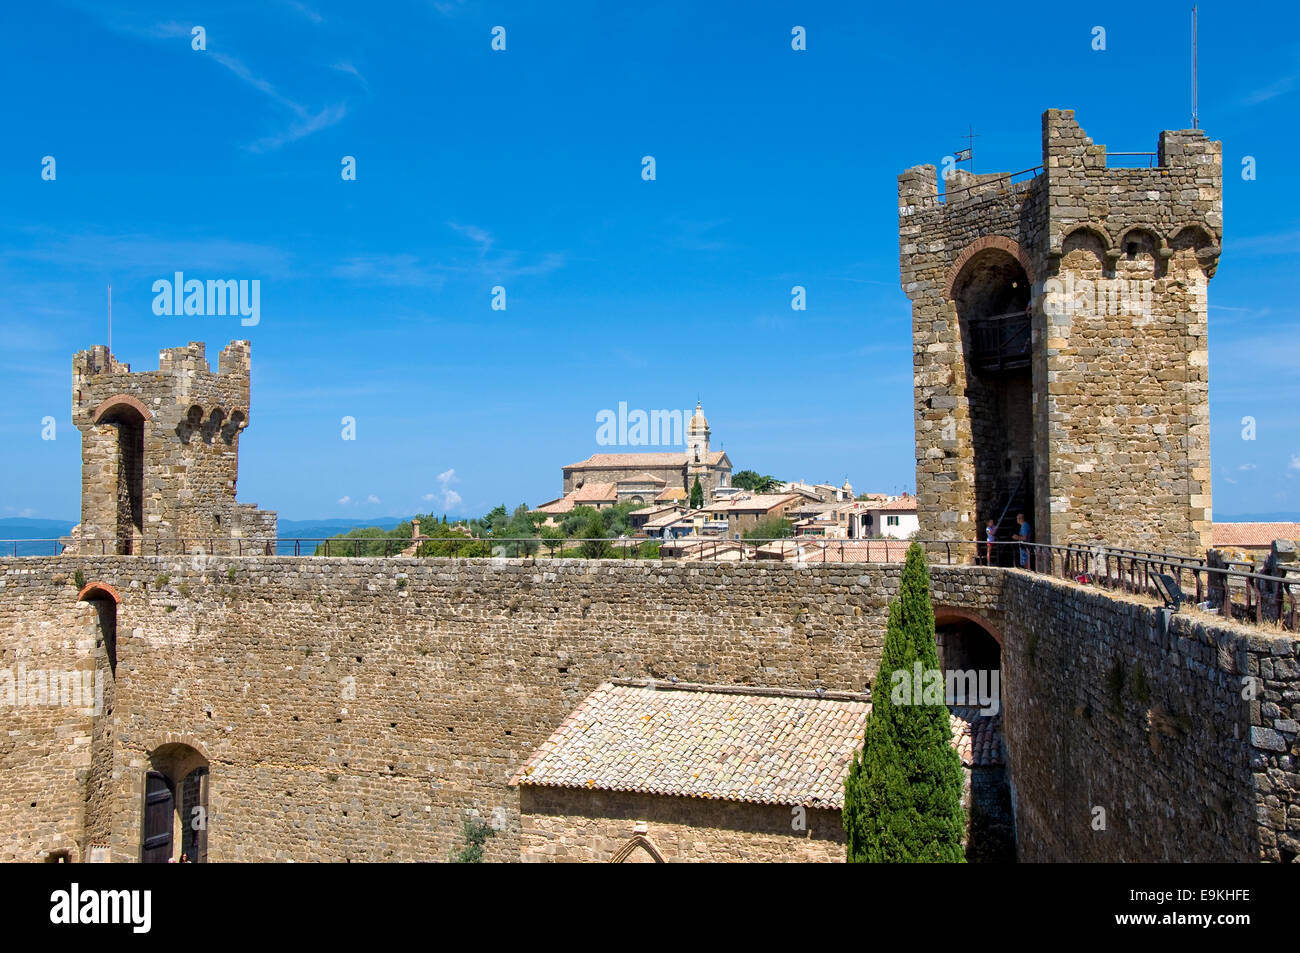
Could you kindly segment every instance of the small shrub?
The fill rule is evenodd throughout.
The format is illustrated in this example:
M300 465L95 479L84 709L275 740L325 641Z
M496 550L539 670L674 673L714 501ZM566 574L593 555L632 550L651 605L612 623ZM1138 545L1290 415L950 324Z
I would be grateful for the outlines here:
M179 594L184 598L189 598L190 594L190 589L187 583L182 582L178 587Z
M465 846L452 857L452 863L482 863L485 842L489 839L497 833L490 825L478 818L467 814L463 820L463 835L465 839Z
M154 585L155 589L161 589L167 586L170 580L169 575L164 573L157 576L154 581Z
M227 569L227 577L230 582L233 583L235 582L237 574L236 568L232 566Z
M85 586L86 582L84 573L81 569L77 569L72 577L75 585L79 591Z
M1123 663L1117 659L1112 666L1107 675L1106 682L1112 710L1116 711L1120 710L1122 703L1122 694L1125 678Z
M1146 679L1144 670L1139 662L1135 667L1132 680L1133 692L1134 697L1145 707L1150 701L1150 689Z

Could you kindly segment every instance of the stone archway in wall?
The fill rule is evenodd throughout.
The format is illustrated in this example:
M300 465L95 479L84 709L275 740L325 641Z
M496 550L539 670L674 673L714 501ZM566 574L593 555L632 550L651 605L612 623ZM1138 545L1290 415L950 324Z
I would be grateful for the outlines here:
M958 750L961 756L966 783L964 799L968 819L966 851L968 861L1008 862L1016 860L1015 823L1010 771L1002 744L1002 711L1006 692L1002 676L1004 640L1001 623L983 613L969 609L935 604L935 634L941 669L959 695L948 698Z
M169 736L149 751L143 786L144 795L140 820L142 862L179 862L184 855L190 862L201 863L207 860L209 823L210 762L205 752L196 744Z
M146 423L154 416L138 399L129 395L119 394L102 401L93 411L92 420L96 426L111 429L113 467L116 482L114 539L116 554L123 555L138 553L143 542L144 528L144 468Z
M969 418L974 488L972 517L981 531L989 518L997 524L997 538L1007 542L1015 531L1016 512L1023 511L1034 522L1034 459L1032 295L1033 275L1029 260L1016 242L1003 236L986 236L969 245L952 265L947 278L947 299L953 304L958 321L965 373L964 397Z

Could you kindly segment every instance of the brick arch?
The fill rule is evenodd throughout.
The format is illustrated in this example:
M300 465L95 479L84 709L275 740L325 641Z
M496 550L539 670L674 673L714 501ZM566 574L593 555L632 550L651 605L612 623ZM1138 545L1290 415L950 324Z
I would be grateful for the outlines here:
M90 599L103 598L109 599L116 604L120 604L121 600L118 590L111 585L97 581L93 581L84 585L78 593L77 601L86 601Z
M948 271L945 283L945 298L951 299L956 281L966 264L979 252L990 249L1000 250L1009 254L1020 263L1031 285L1035 279L1034 271L1027 255L1018 243L1011 239L1001 235L988 235L975 240L963 250Z
M975 623L987 632L998 645L1000 649L1005 647L1001 626L982 614L963 607L935 604L933 608L936 626L952 623L958 621L967 621Z
M135 397L125 394L117 394L101 402L95 409L92 415L92 421L97 424L113 409L120 406L127 406L139 413L143 419L150 420L153 416L150 410Z

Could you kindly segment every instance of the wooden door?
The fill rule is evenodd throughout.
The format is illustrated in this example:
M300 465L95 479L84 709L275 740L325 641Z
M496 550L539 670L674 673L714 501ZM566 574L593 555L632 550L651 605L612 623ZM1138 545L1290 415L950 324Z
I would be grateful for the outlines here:
M144 834L142 850L142 863L166 863L171 859L173 850L173 836L175 805L174 792L170 781L162 774L152 771L147 774L144 816Z

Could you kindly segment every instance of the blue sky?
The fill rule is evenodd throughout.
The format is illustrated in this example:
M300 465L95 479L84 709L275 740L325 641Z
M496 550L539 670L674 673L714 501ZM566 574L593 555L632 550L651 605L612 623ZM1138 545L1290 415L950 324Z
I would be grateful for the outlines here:
M5 381L0 516L77 517L80 439L70 420L71 354L105 339L105 285L113 284L114 352L136 370L155 369L158 349L203 339L212 359L231 338L252 339L254 402L241 446L240 497L291 518L466 513L558 496L561 465L596 451L596 414L604 408L684 408L701 396L715 435L736 467L889 492L914 487L909 306L898 285L896 175L912 164L942 162L975 126L977 171L1026 169L1040 162L1040 112L1070 107L1092 138L1114 150L1153 151L1160 129L1188 127L1188 4L1009 5L902 8L846 3L327 3L320 0L125 5L109 3L6 5L0 16L0 77L6 90L0 214L0 376ZM1202 4L1200 124L1224 144L1226 243L1210 293L1212 447L1216 514L1300 511L1300 340L1293 281L1300 258L1300 212L1291 196L1300 141L1300 15L1289 5ZM261 323L246 328L234 317L155 316L152 283L179 270L192 277L260 279ZM808 310L791 311L790 288L807 287ZM790 50L792 26L807 28L807 51ZM506 287L507 311L490 309L492 286ZM342 156L356 156L357 180L341 180ZM642 156L655 156L657 180L642 181ZM495 25L506 27L506 51L489 48ZM1244 415L1257 418L1257 440L1241 439ZM206 28L206 51L191 49L192 26ZM356 441L341 440L343 416L356 418ZM57 439L41 440L44 416L57 419ZM1106 51L1090 48L1096 25L1106 27ZM56 157L56 180L40 177L45 155ZM1257 160L1255 181L1240 176L1245 155Z

